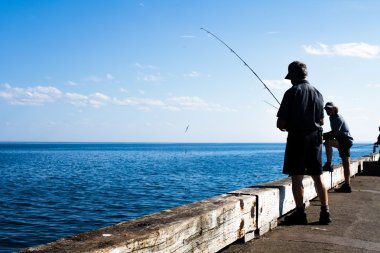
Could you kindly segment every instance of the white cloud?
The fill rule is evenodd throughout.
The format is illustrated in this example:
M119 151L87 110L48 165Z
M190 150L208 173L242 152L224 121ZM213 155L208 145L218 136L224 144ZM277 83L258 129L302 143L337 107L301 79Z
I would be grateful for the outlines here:
M168 98L168 103L173 105L182 107L183 108L189 109L202 108L207 107L208 104L205 101L198 97L194 97L182 96L180 97L173 97L169 99Z
M313 55L341 56L346 56L362 58L374 58L380 56L380 46L375 45L371 45L363 42L357 43L348 43L331 45L331 46L322 43L318 43L317 47L309 45L303 47L306 53Z
M143 65L139 63L135 63L134 66L140 69L143 69L145 67Z
M160 73L156 73L158 74L153 74L147 75L140 77L138 77L138 80L141 80L147 82L158 82L162 81L163 78L162 77Z
M151 65L145 65L138 63L136 63L133 65L139 69L140 69L137 79L139 81L150 82L157 83L155 82L160 82L164 79L163 78L160 72L156 71L156 73L146 73L146 72L154 70L158 70L159 68L155 66Z
M162 80L161 76L159 75L147 75L143 77L143 80L149 82L160 82L158 81Z
M90 106L95 107L99 107L105 105L111 100L108 96L98 92L95 93L88 96L89 98L88 102Z
M50 102L54 102L62 96L62 92L58 89L54 87L50 86L40 86L23 88L13 87L8 84L3 84L4 90L0 92L0 98L4 99L9 103L13 105L41 105Z
M182 97L174 97L167 99L167 104L170 108L175 109L173 108L192 110L201 110L210 111L229 112L235 112L236 110L225 107L219 104L209 103L200 98L196 96L192 97L184 96L180 96Z
M87 104L88 97L87 96L76 93L66 93L65 95L67 99L68 103L72 104L72 105L80 107L81 106L87 106L88 102Z
M140 69L152 69L156 70L160 68L157 67L152 65L144 65L139 63L135 63L134 66Z
M196 38L196 36L192 35L181 35L180 38L188 38L193 39L191 38Z
M106 79L109 80L113 80L114 78L111 74L107 73L106 75Z
M284 80L263 80L263 82L269 87L267 88L278 90L285 90L290 88L291 87L291 83L290 80L282 79Z
M107 104L111 100L108 96L98 92L88 95L88 96L76 93L64 93L58 89L54 87L50 86L41 86L22 88L17 87L13 87L8 84L3 84L4 90L0 92L0 97L12 105L19 105L28 106L42 105L63 100L75 106L86 106L99 107Z
M98 76L92 75L93 76L89 76L82 79L85 81L94 82L102 82L104 79Z
M94 75L83 78L84 81L93 82L103 82L113 80L114 78L111 74L107 73L106 76L102 77L104 76L98 76Z
M89 106L97 108L106 105L110 100L111 102L111 98L106 95L105 95L101 93L97 92L87 96L85 95L80 94L76 93L66 93L65 96L67 100L67 102L73 105L78 107Z
M347 56L365 58L373 58L379 56L380 52L380 47L375 45L371 45L364 43L348 43L346 44L339 44L334 46L334 51L335 51L337 55Z
M236 110L225 107L221 105L207 102L198 97L187 97L172 97L165 100L152 99L144 98L134 98L132 97L119 100L121 99L114 98L114 103L123 106L133 106L137 107L142 110L148 111L154 108L158 108L171 111L192 110L212 111L223 112L235 112Z
M130 97L130 98L121 99L121 100L114 98L113 101L115 104L123 106L133 106L137 107L141 110L148 111L152 109L157 107L160 108L165 108L165 105L163 101L155 99L139 98Z
M189 73L184 75L185 77L196 78L201 77L201 73L197 71L192 71Z
M70 79L67 83L68 86L77 86L77 83L73 81L70 81Z
M55 87L49 86L40 86L24 88L13 87L8 84L2 84L3 90L0 90L0 98L12 105L43 105L47 103L62 101L68 103L76 107L93 107L97 108L102 106L111 105L129 106L136 107L141 110L148 111L155 108L172 111L189 110L211 111L220 112L236 112L237 110L226 107L219 104L208 102L196 96L176 96L168 98L164 100L148 98L141 98L129 97L121 99L115 97L111 97L102 93L97 92L87 95L77 93L69 92L64 93Z
M306 53L313 55L332 55L333 53L329 48L329 46L321 43L318 43L319 48L318 48L311 46L303 46L304 49Z
M270 32L266 32L266 34L271 35L275 34L279 34L281 32L277 31L268 31Z
M142 98L138 98L130 97L131 98L127 98L120 100L115 98L114 101L115 103L119 105L134 106L142 106L147 107L145 106L152 107L161 107L165 105L161 100L153 99Z
M373 88L380 88L380 83L371 83L367 85L368 87Z

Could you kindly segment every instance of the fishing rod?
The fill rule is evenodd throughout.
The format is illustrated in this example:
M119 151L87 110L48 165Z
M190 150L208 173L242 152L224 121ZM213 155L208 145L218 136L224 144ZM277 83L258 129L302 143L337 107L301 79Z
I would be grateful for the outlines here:
M258 79L264 86L269 92L272 96L277 102L280 106L280 102L279 101L267 86L262 80L255 72L240 56L230 47L222 40L214 34L204 28L199 28L209 34L215 38L220 42L223 44L234 54L243 62L245 66L249 68L249 69Z

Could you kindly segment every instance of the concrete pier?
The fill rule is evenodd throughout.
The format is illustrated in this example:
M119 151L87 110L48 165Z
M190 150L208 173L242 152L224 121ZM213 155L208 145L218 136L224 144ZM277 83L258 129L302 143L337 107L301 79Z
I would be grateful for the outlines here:
M324 244L330 245L331 249L345 251L346 248L364 251L380 251L379 231L380 197L380 177L359 175L352 180L354 192L350 194L330 194L330 206L333 219L333 224L326 226L320 226L314 222L318 220L319 210L318 201L314 200L316 196L313 183L310 177L305 177L304 182L305 194L304 201L308 206L307 211L310 224L306 226L280 226L282 217L295 208L290 180L286 179L245 188L234 191L208 199L182 206L96 230L60 239L48 244L28 248L18 252L173 252L216 252L222 250L226 252L278 252L279 250L287 252L304 251L301 244L300 248L293 246L302 243L309 245L309 251L314 252L320 251L314 245L319 239L321 248ZM376 175L379 153L353 159L350 166L352 175L365 171L365 167L375 167L370 170ZM324 172L323 176L325 183L333 188L344 181L342 165L336 165L332 173ZM364 234L371 234L367 238Z
M240 241L232 245L221 251L222 253L279 252L285 253L306 252L343 252L347 253L352 252L380 252L380 162L368 162L364 164L364 172L352 178L351 182L353 193L336 193L331 189L329 193L330 210L332 217L332 222L328 225L319 225L318 221L320 209L320 203L318 199L310 201L310 206L306 209L309 225L286 226L281 224L282 219L280 219L278 227L262 236L258 239L245 243ZM366 172L366 166L370 168Z

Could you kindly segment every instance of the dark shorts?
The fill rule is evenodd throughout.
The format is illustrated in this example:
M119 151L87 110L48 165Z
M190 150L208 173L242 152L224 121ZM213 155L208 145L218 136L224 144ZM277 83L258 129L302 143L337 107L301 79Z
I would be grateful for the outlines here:
M320 175L323 173L322 166L322 138L319 132L316 131L306 135L304 134L289 133L288 136L285 154L283 170L283 174L296 175Z
M353 144L352 140L348 139L341 138L337 138L339 145L338 149L339 153L339 155L341 158L350 157L350 148L351 148Z

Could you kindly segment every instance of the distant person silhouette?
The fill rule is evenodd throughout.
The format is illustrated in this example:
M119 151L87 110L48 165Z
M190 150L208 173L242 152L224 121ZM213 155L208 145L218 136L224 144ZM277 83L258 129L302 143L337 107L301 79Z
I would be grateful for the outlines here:
M377 138L377 142L374 143L373 148L373 153L377 152L376 151L376 146L377 148L380 144L380 133L379 136ZM380 131L380 125L379 127L379 133ZM379 160L380 162L380 159Z

